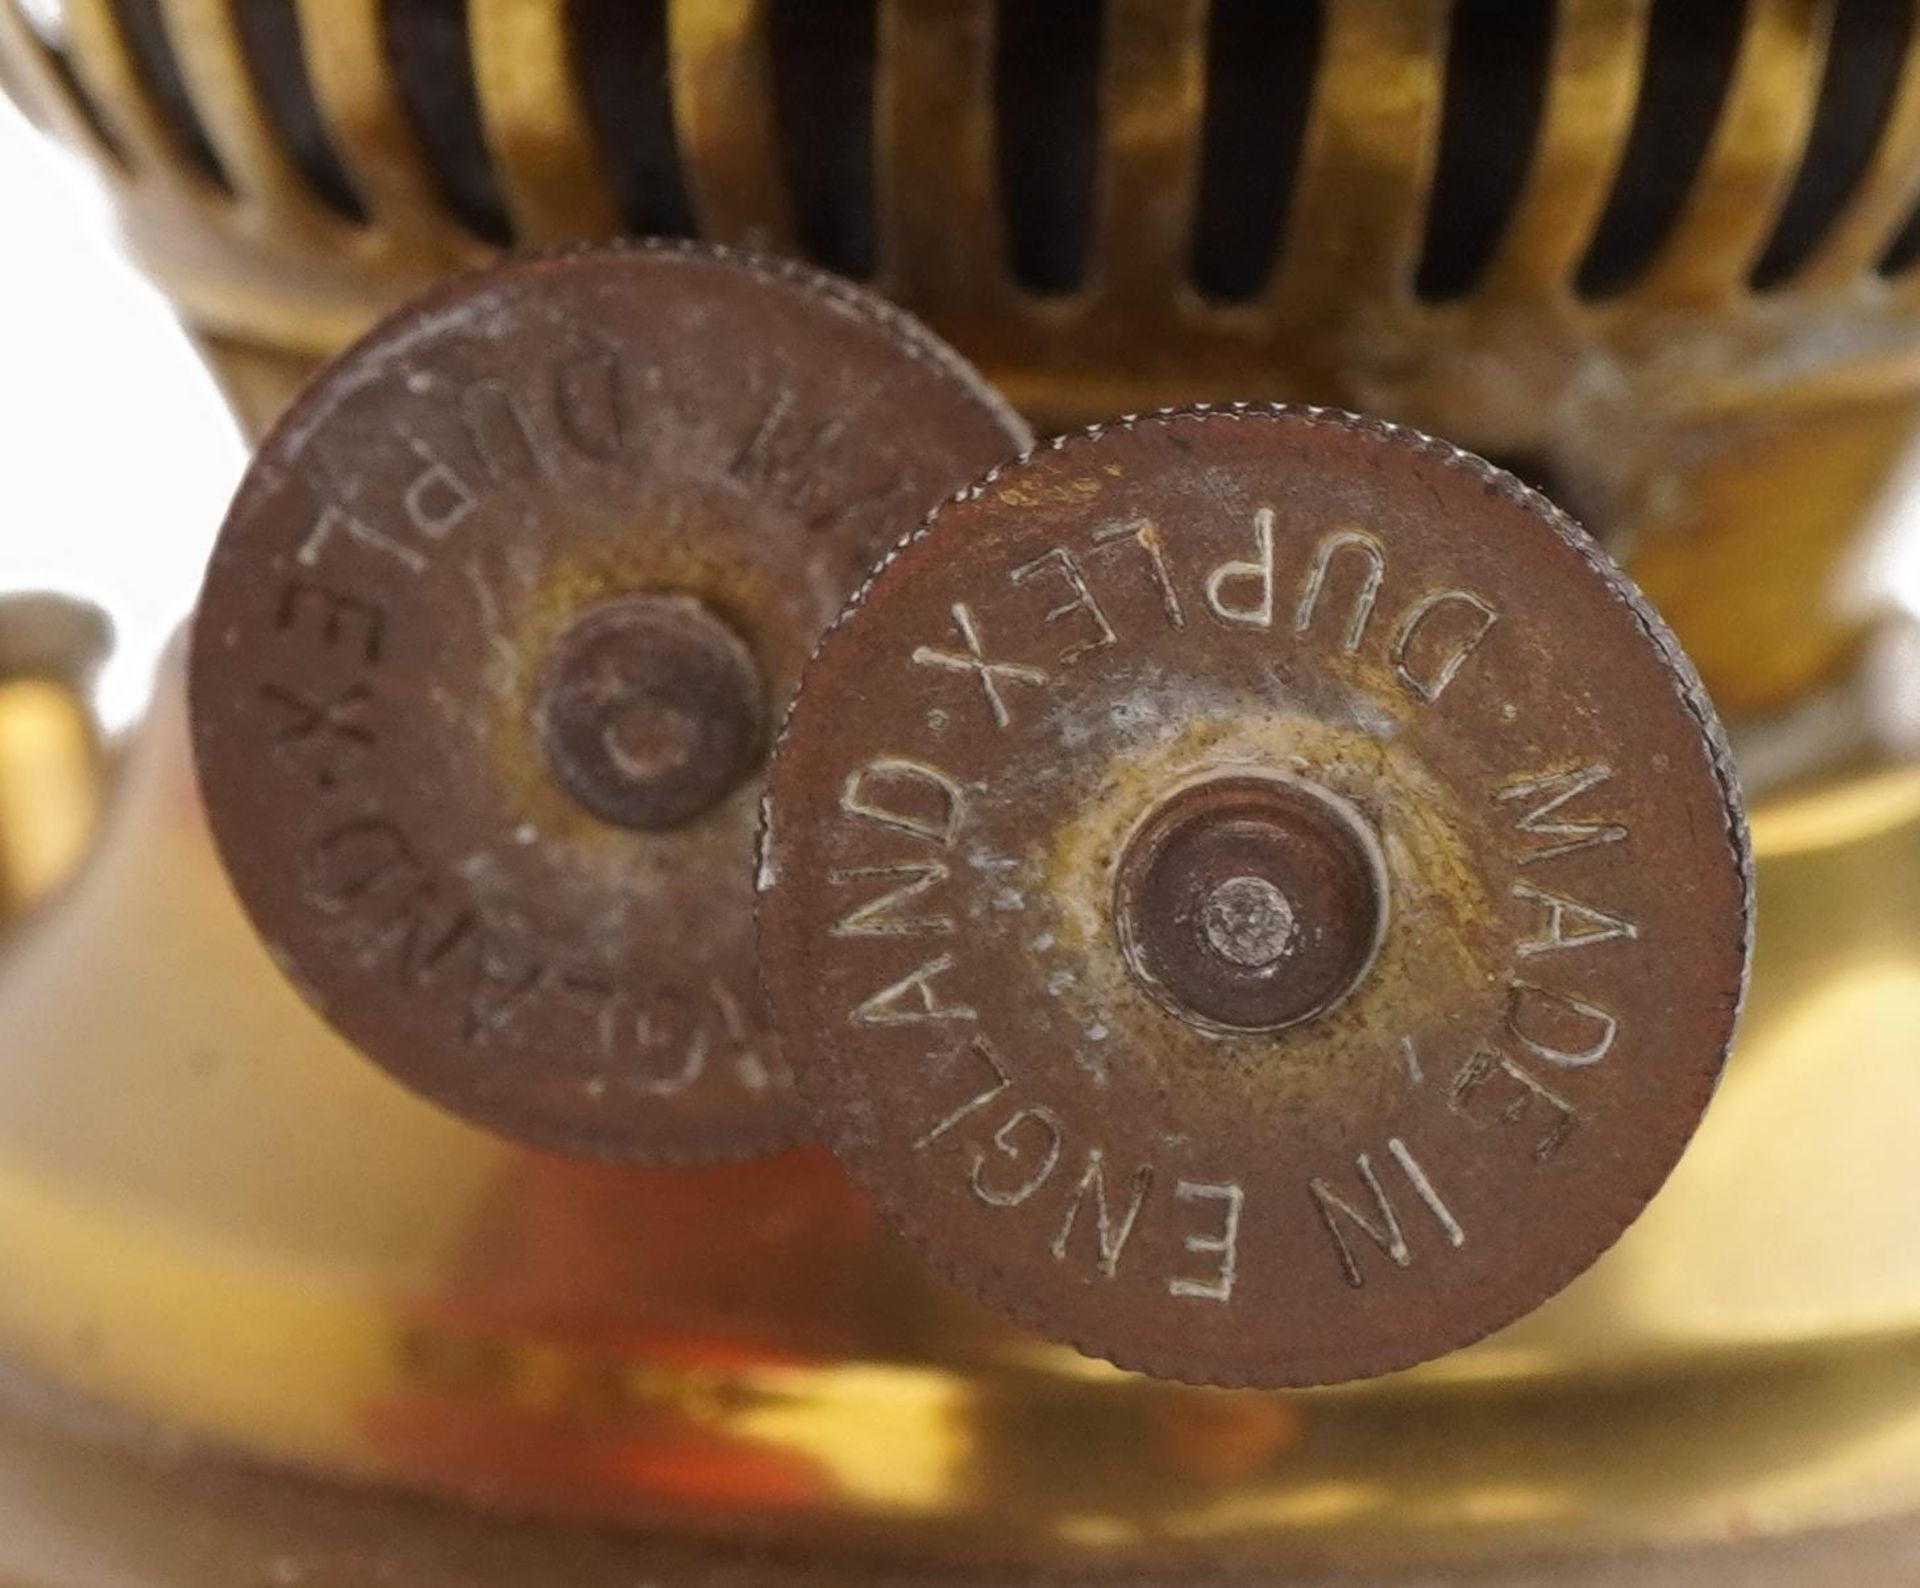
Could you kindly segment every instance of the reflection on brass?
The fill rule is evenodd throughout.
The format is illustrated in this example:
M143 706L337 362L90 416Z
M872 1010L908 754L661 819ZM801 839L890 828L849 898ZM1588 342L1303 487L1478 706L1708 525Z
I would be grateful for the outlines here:
M195 801L176 665L132 744L90 861L0 944L0 1344L38 1417L72 1411L73 1449L29 1423L0 1432L0 1572L28 1583L444 1580L479 1586L628 1580L654 1557L696 1582L703 1539L778 1543L766 1580L855 1551L1067 1565L1258 1560L1307 1582L1320 1561L1358 1563L1382 1583L1433 1576L1445 1561L1529 1558L1488 1582L1893 1581L1912 1555L1902 1528L1768 1541L1763 1536L1920 1512L1920 1205L1908 1124L1920 1116L1920 801L1864 744L1756 806L1760 930L1750 1009L1720 1094L1676 1175L1616 1249L1547 1307L1497 1336L1399 1378L1290 1396L1183 1390L1096 1366L987 1317L925 1273L819 1155L678 1172L576 1166L497 1144L431 1110L368 1068L289 992L237 912ZM1533 8L1462 0L1108 0L1100 7L1013 0L468 0L0 0L0 79L102 172L135 253L171 295L256 432L313 367L409 294L500 248L647 231L766 246L872 280L983 366L1042 427L1190 398L1328 400L1442 433L1547 485L1626 559L1741 734L1845 688L1872 621L1847 595L1909 446L1920 374L1920 36L1902 9L1810 0L1559 0ZM0 822L22 834L50 878L71 838ZM0 808L31 784L0 754Z
M0 925L53 893L78 864L92 836L98 792L97 738L85 700L72 687L50 679L0 681Z
M109 641L105 620L94 608L52 596L0 596L0 933L32 907L50 898L80 864L94 835L102 776L99 736L88 697L94 670Z

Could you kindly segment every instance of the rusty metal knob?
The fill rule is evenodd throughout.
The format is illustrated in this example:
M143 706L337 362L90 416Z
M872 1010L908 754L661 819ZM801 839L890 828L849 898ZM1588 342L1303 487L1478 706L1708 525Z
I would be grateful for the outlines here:
M505 1135L572 1153L649 1162L732 1157L792 1142L803 1123L762 1012L753 965L749 873L759 774L771 728L818 633L874 558L946 493L1019 447L1024 427L964 363L907 318L865 293L805 270L718 252L663 244L515 261L439 290L377 328L308 387L260 448L217 544L194 633L191 690L197 758L212 826L237 891L271 951L311 1002L383 1068L431 1098Z
M1547 501L1481 460L1404 430L1319 410L1246 407L1162 414L1071 437L986 477L896 551L819 648L773 758L759 871L763 973L801 1090L850 1171L942 1271L1022 1322L1090 1353L1165 1376L1222 1384L1303 1385L1379 1374L1464 1345L1541 1303L1611 1245L1672 1169L1714 1088L1733 1030L1748 961L1750 864L1726 747L1699 685L1661 623L1614 567Z

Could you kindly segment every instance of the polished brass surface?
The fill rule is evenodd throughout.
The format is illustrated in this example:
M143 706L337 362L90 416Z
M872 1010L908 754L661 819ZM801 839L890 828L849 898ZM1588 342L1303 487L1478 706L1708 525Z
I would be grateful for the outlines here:
M268 970L221 878L194 799L175 676L132 756L98 853L67 903L20 938L0 983L10 1062L0 1073L0 1345L38 1378L199 1446L536 1513L813 1544L1114 1562L1159 1554L1388 1561L1780 1530L1920 1506L1920 1266L1908 1234L1919 1215L1898 1122L1920 1106L1905 1047L1920 1016L1920 804L1843 790L1758 814L1762 930L1751 1013L1722 1094L1665 1194L1592 1272L1523 1324L1426 1369L1346 1390L1266 1397L1160 1386L1037 1343L962 1302L887 1239L826 1159L807 1153L726 1171L614 1171L514 1151L440 1115L358 1063Z
M51 896L81 862L93 834L100 779L98 738L85 698L71 684L45 679L0 680L0 926Z
M82 862L95 832L103 782L102 747L90 700L92 677L108 643L107 623L99 612L87 605L46 595L0 597L0 935L14 919L52 898Z
M125 1453L73 1438L11 1413L0 1412L0 1573L9 1584L139 1583L154 1588L250 1588L291 1583L303 1588L364 1588L371 1581L423 1588L720 1588L952 1588L961 1579L980 1588L1034 1588L1034 1573L1026 1567L986 1568L958 1580L949 1570L870 1555L781 1553L744 1543L652 1538L483 1515L472 1510L238 1469L179 1451ZM1508 1564L1472 1559L1352 1572L1313 1563L1235 1571L1230 1580L1247 1588L1700 1588L1701 1583L1770 1588L1903 1584L1920 1539L1920 1525L1901 1519L1782 1536L1741 1528L1734 1538L1696 1547L1602 1549L1577 1556L1530 1556ZM1171 1566L1127 1578L1137 1588L1194 1588L1193 1571Z

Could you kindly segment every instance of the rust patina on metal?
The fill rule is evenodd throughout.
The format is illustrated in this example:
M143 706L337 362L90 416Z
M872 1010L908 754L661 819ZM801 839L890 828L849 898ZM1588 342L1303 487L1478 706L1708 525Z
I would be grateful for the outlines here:
M906 317L864 293L804 269L695 247L614 248L517 261L435 292L370 334L308 389L262 445L215 550L194 637L191 694L203 792L233 884L276 958L314 1006L399 1080L496 1132L569 1153L658 1162L742 1155L793 1141L801 1121L762 1013L752 962L748 861L765 739L815 638L877 554L946 494L1019 448L1024 427L963 363Z
M1666 1178L1711 1096L1737 1019L1749 950L1750 858L1724 743L1704 694L1665 630L1613 565L1547 501L1483 461L1409 431L1320 410L1246 407L1165 413L1074 436L987 477L899 546L820 646L773 758L758 879L764 975L801 1089L843 1160L903 1231L959 1283L1029 1326L1128 1367L1218 1384L1304 1385L1378 1374L1460 1347L1541 1303L1609 1247Z

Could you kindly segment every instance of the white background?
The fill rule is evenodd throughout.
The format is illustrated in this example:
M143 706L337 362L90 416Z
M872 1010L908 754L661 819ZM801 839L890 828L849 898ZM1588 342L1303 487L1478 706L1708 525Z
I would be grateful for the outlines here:
M117 649L101 680L101 709L110 726L122 726L141 709L157 652L190 608L208 549L244 460L241 443L214 386L162 298L118 253L103 199L83 166L39 136L0 96L0 590L49 589L90 597L109 612L117 629Z
M117 627L117 650L101 681L101 710L110 728L123 726L138 714L158 651L190 608L206 554L244 460L241 444L217 393L163 300L117 252L103 199L83 167L39 137L0 97L0 590L49 589L90 597L108 611ZM1891 582L1903 603L1920 608L1920 535L1909 533L1891 567L1862 572L1876 583ZM1909 493L1906 520L1920 519L1920 493Z

